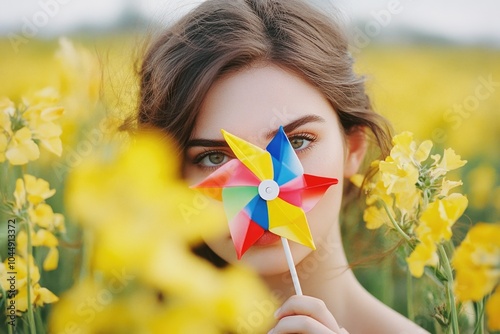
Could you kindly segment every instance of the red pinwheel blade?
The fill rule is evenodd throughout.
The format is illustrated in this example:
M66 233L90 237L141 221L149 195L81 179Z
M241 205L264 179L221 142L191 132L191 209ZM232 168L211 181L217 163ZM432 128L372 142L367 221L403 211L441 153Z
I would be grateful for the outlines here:
M318 176L306 174L303 175L306 185L302 192L302 207L305 212L307 212L311 210L323 196L330 186L338 183L338 179Z
M331 185L334 185L338 183L338 179L325 177L316 176L308 174L305 174L300 177L292 180L284 185L280 187L280 193L279 197L291 204L301 207L306 213L314 207Z
M249 218L246 212L242 210L230 221L229 226L230 231L233 242L234 243L238 259L241 259L242 255L264 234L265 230L256 223Z

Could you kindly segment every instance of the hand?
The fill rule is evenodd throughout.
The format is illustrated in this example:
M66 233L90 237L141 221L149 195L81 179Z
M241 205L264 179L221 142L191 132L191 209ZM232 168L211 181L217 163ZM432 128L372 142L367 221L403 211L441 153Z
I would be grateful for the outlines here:
M313 334L348 334L347 330L341 328L322 300L308 296L300 296L296 295L291 297L276 311L275 316L278 320L276 326L267 334L275 334L298 333L305 334L309 333Z

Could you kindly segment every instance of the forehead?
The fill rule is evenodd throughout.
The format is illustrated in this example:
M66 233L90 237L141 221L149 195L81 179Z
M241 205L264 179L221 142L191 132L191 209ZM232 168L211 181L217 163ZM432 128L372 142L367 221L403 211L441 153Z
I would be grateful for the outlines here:
M201 138L218 139L223 138L219 130L223 129L247 140L256 139L260 140L263 135L275 130L281 125L285 125L306 115L317 115L329 121L336 122L335 112L326 98L322 95L320 91L299 76L275 65L259 64L227 75L221 78L212 85L203 103L191 138Z

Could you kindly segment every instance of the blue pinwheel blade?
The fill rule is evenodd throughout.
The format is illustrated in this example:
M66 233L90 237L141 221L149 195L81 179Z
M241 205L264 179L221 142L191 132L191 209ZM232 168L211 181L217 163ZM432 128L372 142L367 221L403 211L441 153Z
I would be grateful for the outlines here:
M245 206L244 210L252 220L265 230L269 230L269 218L267 202L257 195Z
M278 132L268 145L266 149L274 159L273 160L274 180L280 185L281 185L303 174L304 173L303 168L299 160L284 131L281 125ZM276 159L279 163L275 163Z

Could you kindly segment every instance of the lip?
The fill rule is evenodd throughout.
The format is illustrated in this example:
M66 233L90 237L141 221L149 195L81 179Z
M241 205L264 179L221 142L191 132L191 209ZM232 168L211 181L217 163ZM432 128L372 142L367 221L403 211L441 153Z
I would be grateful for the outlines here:
M274 244L278 242L281 238L281 237L271 232L267 231L265 231L265 233L253 244L256 246L266 246Z

